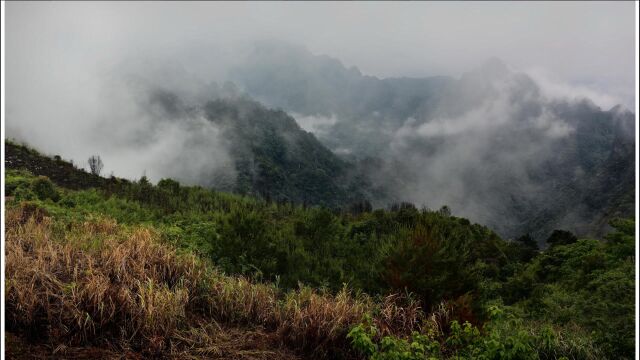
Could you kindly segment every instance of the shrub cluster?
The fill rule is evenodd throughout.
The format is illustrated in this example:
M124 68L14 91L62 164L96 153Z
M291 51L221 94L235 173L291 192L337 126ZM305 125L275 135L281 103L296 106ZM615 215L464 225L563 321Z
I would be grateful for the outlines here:
M70 346L90 343L124 349L131 348L148 356L168 355L181 356L205 354L220 343L220 336L210 324L217 322L237 326L261 327L272 333L271 348L284 344L297 352L320 357L351 353L345 335L368 311L377 313L376 323L398 336L409 333L424 315L418 307L400 307L398 298L392 296L379 303L364 295L353 295L346 288L334 295L315 291L307 287L285 292L270 284L255 283L246 278L225 276L192 254L181 254L161 243L158 233L150 227L122 227L109 218L97 217L81 222L66 223L47 216L33 217L29 205L10 209L7 214L6 311L8 331L22 333L34 338L48 338ZM232 349L240 356L243 350L234 343ZM406 321L396 321L402 316Z

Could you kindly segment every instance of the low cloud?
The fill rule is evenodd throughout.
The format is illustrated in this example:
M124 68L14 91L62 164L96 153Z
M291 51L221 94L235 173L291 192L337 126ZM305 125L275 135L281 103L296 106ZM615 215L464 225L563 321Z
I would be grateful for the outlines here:
M329 130L331 126L335 125L338 120L335 114L330 115L332 116L312 115L304 115L293 112L291 114L302 129L317 135L323 135Z
M86 88L80 101L73 102L74 93L69 94L52 92L43 94L41 99L33 98L34 103L66 102L67 106L39 110L38 107L21 109L12 115L7 127L7 136L30 144L49 154L61 154L81 167L87 168L86 159L93 154L100 155L105 165L103 175L113 174L135 180L146 174L153 182L169 176L185 183L219 187L228 189L235 180L235 170L222 129L206 118L201 108L202 102L220 96L221 91L215 83L205 84L197 81L187 73L176 68L155 65L144 70L134 67L123 69L123 65L108 76L100 76L91 80L92 88Z
M539 68L526 70L527 74L538 84L545 95L551 98L564 99L568 101L578 101L587 99L593 102L604 110L608 110L617 105L622 104L628 108L632 108L635 100L623 95L619 97L612 95L612 89L605 93L597 88L582 85L571 84L567 82L560 82L556 80L543 69Z
M514 217L509 212L514 201L536 207L535 202L543 198L548 191L540 181L530 178L540 165L554 156L553 149L574 131L574 127L555 113L550 102L528 82L517 81L518 74L514 74L500 82L493 84L492 89L481 103L456 116L441 116L430 119L408 118L392 137L388 153L381 153L393 167L384 170L389 178L396 176L398 163L404 169L406 180L401 186L393 185L397 197L434 208L448 204L456 214L490 226L503 233L511 233ZM469 98L476 98L468 93L472 89L465 84L464 90ZM463 96L457 96L461 108L465 107Z

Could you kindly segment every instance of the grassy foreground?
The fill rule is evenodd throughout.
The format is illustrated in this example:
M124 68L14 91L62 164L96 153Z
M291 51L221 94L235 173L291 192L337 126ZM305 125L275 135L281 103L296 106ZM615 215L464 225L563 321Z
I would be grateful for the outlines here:
M208 263L189 253L180 253L163 243L155 230L148 226L120 226L112 219L97 217L81 222L63 222L47 216L46 211L29 202L8 208L6 216L6 301L7 329L9 333L44 346L41 351L62 356L85 349L87 358L95 356L96 349L102 349L101 356L134 358L139 357L262 359L273 358L362 358L387 359L462 358L511 359L561 358L562 354L572 355L566 358L599 358L599 351L574 332L572 337L536 323L526 325L505 315L499 307L492 308L496 321L486 323L483 332L468 323L461 326L457 321L450 322L451 309L443 305L435 312L427 315L416 303L396 295L375 299L363 294L352 294L346 288L334 295L304 287L291 291L282 291L272 284L254 283L245 278L223 275Z
M44 215L42 210L29 204L9 209L6 216L6 300L7 330L32 339L46 339L59 352L70 346L92 345L125 351L132 350L146 356L256 358L293 358L292 350L317 357L330 354L348 356L349 347L346 336L349 329L360 321L365 313L376 313L375 323L389 334L403 334L417 327L425 315L416 307L399 307L393 295L378 303L363 295L354 296L345 289L334 296L303 288L296 291L282 292L274 285L253 283L244 278L224 276L194 255L182 254L160 243L158 234L150 227L121 227L111 219L99 218L84 222L64 224Z

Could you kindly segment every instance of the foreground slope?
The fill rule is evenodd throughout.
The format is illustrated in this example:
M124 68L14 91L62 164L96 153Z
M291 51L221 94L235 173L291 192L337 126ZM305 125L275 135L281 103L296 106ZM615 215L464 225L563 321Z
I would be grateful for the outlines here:
M397 204L388 211L370 209L365 203L346 212L332 212L322 208L307 208L183 186L168 178L153 186L144 178L134 182L104 178L98 186L71 165L30 151L30 156L38 158L36 170L68 169L75 172L79 191L53 185L46 177L37 177L22 169L6 171L7 309L9 340L23 348L43 349L53 356L67 350L69 355L102 351L128 356L248 358L284 357L402 359L448 358L615 359L634 358L634 222L622 219L612 223L616 231L601 240L577 239L569 233L557 232L546 251L539 252L531 239L507 243L486 228L454 216L445 208L438 211L419 210L409 204Z

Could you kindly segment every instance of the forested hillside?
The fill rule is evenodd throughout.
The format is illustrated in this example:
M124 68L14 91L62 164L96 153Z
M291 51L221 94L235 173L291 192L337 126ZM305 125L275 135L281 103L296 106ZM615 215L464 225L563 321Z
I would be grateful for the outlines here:
M7 142L5 189L7 213L6 312L9 349L33 348L45 355L85 353L89 356L166 357L270 358L473 359L631 359L634 355L634 304L635 254L634 221L621 219L611 222L613 231L601 239L579 239L567 231L556 231L547 240L548 249L541 251L530 236L507 242L488 228L452 214L446 206L438 210L420 209L406 202L375 210L365 201L342 209L300 205L185 186L167 178L153 184L144 177L136 181L92 176L61 159L48 158L27 147ZM210 109L218 114L228 111L222 103L213 103ZM91 354L98 347L104 352Z
M207 102L203 108L207 118L222 128L224 135L229 142L230 153L235 162L237 174L235 191L242 194L251 194L275 201L280 201L337 207L354 202L366 200L370 196L369 192L370 188L368 180L363 176L358 174L351 164L339 158L317 141L313 134L303 131L291 116L280 110L271 110L248 98L243 97L235 99L223 99Z
M154 129L174 126L181 127L186 139L183 148L167 149L174 151L178 161L188 164L169 163L166 167L186 168L197 168L192 179L178 172L177 176L187 178L191 183L210 188L261 197L275 201L320 205L336 207L370 198L372 189L368 180L350 163L336 156L316 139L314 135L301 129L293 118L281 110L268 109L251 98L235 91L232 84L217 90L214 82L200 100L166 89L149 86L141 97L145 104L142 108L151 114L148 133L138 135L152 138ZM224 167L220 165L220 152L224 152L228 162ZM199 149L190 156L182 156L194 150ZM171 132L163 136L179 136Z
M635 115L621 106L603 110L587 98L568 98L547 94L544 87L527 74L512 70L498 59L492 59L457 78L440 76L417 78L380 78L364 75L355 67L347 68L339 60L323 55L314 55L303 47L275 41L257 43L250 55L231 72L231 78L249 95L270 106L283 108L316 135L322 143L358 166L374 187L386 189L369 199L379 207L394 201L409 201L433 208L448 205L456 213L488 226L507 238L514 238L528 233L541 243L555 228L564 228L584 236L603 236L609 229L607 222L615 216L632 216L634 208Z

